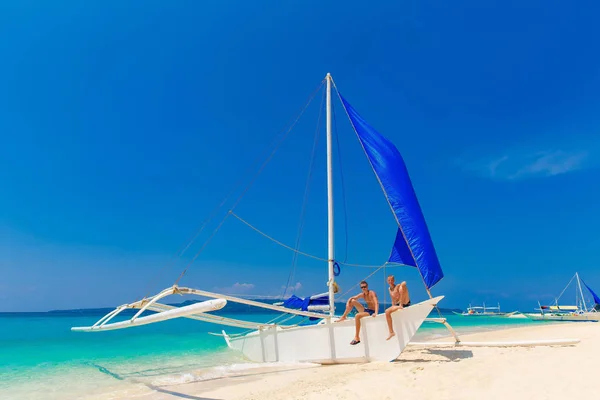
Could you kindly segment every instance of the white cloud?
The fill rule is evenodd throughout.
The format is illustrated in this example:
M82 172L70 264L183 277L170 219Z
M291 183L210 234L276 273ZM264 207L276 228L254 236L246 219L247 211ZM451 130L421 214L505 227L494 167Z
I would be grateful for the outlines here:
M591 161L590 152L586 150L569 151L557 150L547 150L528 153L524 152L514 152L510 154L505 154L499 157L472 164L468 169L482 175L493 179L506 180L518 180L534 178L550 177L583 169L591 166Z
M237 282L231 286L225 287L217 287L213 288L213 291L226 294L228 293L233 294L245 294L251 291L255 288L255 285L251 283L241 283Z
M292 285L288 287L286 292L284 295L285 297L285 294L289 294L294 293L298 291L302 288L302 284L299 282L298 282L294 285ZM286 286L281 286L282 290L286 290Z
M513 181L548 178L596 167L600 166L600 136L596 133L597 129L581 128L581 132L564 131L560 128L553 128L555 132L534 133L522 136L519 142L507 143L492 153L472 148L465 150L469 152L478 151L479 154L463 155L462 160L457 160L461 168L476 175L496 180Z

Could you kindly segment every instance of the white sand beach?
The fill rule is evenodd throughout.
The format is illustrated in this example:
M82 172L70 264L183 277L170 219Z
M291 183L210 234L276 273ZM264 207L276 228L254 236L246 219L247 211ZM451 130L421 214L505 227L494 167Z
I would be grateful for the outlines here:
M390 363L373 363L326 366L289 366L286 371L275 370L271 367L243 369L238 376L223 378L217 376L200 381L141 384L116 392L92 395L85 398L132 398L148 400L163 399L261 399L466 399L569 399L581 396L596 397L600 392L600 386L596 377L596 367L600 354L600 323L551 323L461 336L462 341L509 341L543 339L578 338L582 341L576 345L532 347L448 347L428 348L409 346L397 361Z

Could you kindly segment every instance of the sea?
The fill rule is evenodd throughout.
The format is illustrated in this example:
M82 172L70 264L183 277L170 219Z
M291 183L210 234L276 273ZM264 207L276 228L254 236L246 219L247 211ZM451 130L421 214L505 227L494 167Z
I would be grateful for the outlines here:
M92 326L103 314L97 311L79 311L39 313L0 313L0 399L75 399L136 397L155 391L168 391L169 387L177 384L217 379L243 374L266 365L246 362L240 354L228 348L223 338L217 335L224 329L229 333L240 333L244 330L181 318L153 324L118 330L92 333L70 331L71 326ZM447 312L444 316L459 334L501 329L535 323L527 319L488 317L463 317ZM448 336L448 332L441 324L425 322L416 334L415 341ZM226 316L234 318L266 322L275 318L277 314L245 312ZM276 368L293 367L276 364Z

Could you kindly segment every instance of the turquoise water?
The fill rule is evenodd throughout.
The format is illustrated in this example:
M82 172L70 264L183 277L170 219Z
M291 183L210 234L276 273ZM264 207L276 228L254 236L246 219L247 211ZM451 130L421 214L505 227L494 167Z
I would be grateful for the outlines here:
M208 332L220 332L223 327L191 320L179 319L127 329L97 333L75 332L70 331L71 326L88 326L94 324L102 315L60 316L49 314L0 314L0 398L78 398L81 393L116 391L128 381L139 381L145 384L160 385L182 377L190 370L200 370L219 365L232 365L245 363L240 355L229 350L221 337L209 335ZM257 321L268 321L273 315L259 314L252 318ZM227 329L228 333L241 332L235 329ZM243 316L229 315L234 318Z
M0 398L62 398L81 398L82 393L91 396L102 393L113 393L115 398L161 386L224 376L252 366L244 361L238 353L228 349L222 337L210 335L209 332L221 333L222 326L185 319L178 319L127 329L97 333L71 332L70 327L92 325L100 318L100 314L57 315L49 313L24 314L0 314ZM527 319L515 319L484 317L465 317L445 315L459 334L517 326L534 323ZM416 340L449 335L448 331L440 324L424 323L417 334ZM227 315L233 318L249 319L264 322L273 318L276 314ZM224 327L228 333L243 332L239 329Z

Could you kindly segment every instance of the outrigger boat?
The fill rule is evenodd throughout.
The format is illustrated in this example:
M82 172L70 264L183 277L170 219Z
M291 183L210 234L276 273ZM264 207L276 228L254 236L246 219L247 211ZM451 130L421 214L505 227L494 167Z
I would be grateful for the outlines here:
M461 313L453 311L454 314L462 316L486 316L509 317L515 315L518 311L508 312L508 313L500 311L500 306L498 302L497 307L493 307L487 306L484 302L482 306L473 306L472 307L470 303L466 311Z
M430 289L440 281L444 276L422 212L401 154L393 144L368 124L339 92L329 73L318 88L326 87L327 179L328 233L326 258L307 254L272 238L233 212L245 190L218 226L217 231L229 215L234 217L278 244L301 255L320 260L327 266L327 292L321 295L287 300L281 304L273 304L177 285L187 269L186 267L174 284L155 295L115 308L90 327L73 327L72 331L95 332L128 328L182 317L227 326L248 329L250 332L229 335L224 330L220 333L229 347L242 353L248 360L256 362L309 362L325 364L396 360L443 296L432 296ZM402 265L417 268L429 298L391 314L396 336L387 341L388 329L384 313L362 320L361 343L351 346L350 341L354 335L355 323L352 318L338 323L335 313L335 298L338 287L336 278L341 272L340 265L352 265L336 259L334 244L334 220L332 147L332 87L336 90L338 97L387 201L398 227L390 257L378 270L387 265ZM212 313L225 307L229 301L281 313L284 319L265 323L230 318ZM174 294L195 296L211 299L178 307L159 302ZM125 321L113 322L124 310L138 310L134 316ZM457 344L459 340L444 318L431 318L427 320L444 324L454 336ZM303 317L309 321L305 324L284 324L292 317ZM276 151L277 146L258 170L257 175ZM216 232L202 246L200 252Z
M366 122L338 91L338 96L387 200L398 227L397 234L388 263L407 265L417 268L423 280L429 299L393 313L392 318L396 336L387 342L388 330L384 314L363 320L361 342L354 346L349 343L354 334L355 325L352 319L335 323L335 291L340 262L335 258L334 243L334 212L333 193L331 92L333 87L337 91L331 75L327 74L319 87L326 86L327 175L328 211L328 256L325 260L328 274L326 304L317 310L309 310L311 299L299 308L291 306L270 304L188 287L180 287L177 283L155 295L129 304L121 305L89 327L73 327L72 331L93 332L127 328L182 317L229 326L251 329L249 333L234 335L222 334L228 346L241 352L249 360L259 362L290 361L303 361L319 363L345 363L371 361L390 361L396 359L424 321L443 296L432 297L430 289L443 278L443 273L421 210L402 157L395 146ZM296 316L303 316L319 322L306 325L288 325L273 323L266 324L229 318L212 314L224 307L227 302L235 302ZM166 297L175 294L193 295L213 299L180 307L176 307L158 302ZM110 322L127 308L140 310L127 321ZM228 214L240 218L230 210ZM155 313L143 315L146 311Z
M595 322L600 321L600 298L586 283L582 281L577 271L567 285L556 299L554 305L544 305L539 304L539 313L525 313L524 315L531 320L540 321L591 321ZM574 279L576 283L575 288L575 305L559 305L558 302L567 288L571 285ZM593 300L593 306L588 307L582 287L582 283L591 295Z

